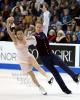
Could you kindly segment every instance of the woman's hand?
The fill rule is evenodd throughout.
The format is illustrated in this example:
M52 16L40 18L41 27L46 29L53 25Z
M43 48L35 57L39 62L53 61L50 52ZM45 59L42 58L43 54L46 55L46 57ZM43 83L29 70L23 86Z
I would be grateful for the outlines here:
M10 26L14 23L14 17L9 17L7 20L7 25Z

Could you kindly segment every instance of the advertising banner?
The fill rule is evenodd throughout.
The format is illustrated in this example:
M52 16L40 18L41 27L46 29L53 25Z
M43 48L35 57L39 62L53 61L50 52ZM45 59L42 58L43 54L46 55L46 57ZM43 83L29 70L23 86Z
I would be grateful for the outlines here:
M53 52L57 55L69 66L75 66L75 53L76 47L74 46L69 46L65 45L67 46L63 45L51 45Z

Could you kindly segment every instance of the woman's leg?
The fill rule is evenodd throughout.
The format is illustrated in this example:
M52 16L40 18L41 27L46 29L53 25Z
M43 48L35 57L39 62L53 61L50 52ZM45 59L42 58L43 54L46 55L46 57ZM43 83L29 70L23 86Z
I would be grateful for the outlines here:
M32 62L32 66L37 69L40 73L48 79L49 78L45 71L42 69L34 57L32 57L32 61L30 62Z
M31 71L27 73L31 76L32 80L34 83L39 89L43 95L46 95L47 93L43 87L41 86L37 80L33 71Z
M40 85L35 76L34 72L32 71L28 72L28 73L31 77L32 81L36 84L35 85L39 87Z
M34 57L33 55L32 60L32 66L34 66L42 75L46 77L49 84L52 84L53 82L54 77L53 79L53 77L49 77L46 73L40 66Z

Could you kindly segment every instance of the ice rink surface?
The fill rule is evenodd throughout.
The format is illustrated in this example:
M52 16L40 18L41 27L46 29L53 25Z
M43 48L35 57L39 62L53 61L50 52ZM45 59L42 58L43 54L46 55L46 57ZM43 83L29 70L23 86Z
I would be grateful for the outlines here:
M73 90L72 91L72 94L68 95L62 92L62 91L59 87L55 80L55 78L52 85L51 87L47 82L46 78L39 73L40 72L35 72L37 78L41 85L44 86L44 87L46 90L48 94L47 96L42 95L38 89L32 82L29 76L24 76L19 73L21 73L20 71L12 70L0 70L0 100L80 100L80 83L78 84L75 83L69 75L65 74L62 73L61 75L69 89ZM50 76L53 76L49 73L46 73Z

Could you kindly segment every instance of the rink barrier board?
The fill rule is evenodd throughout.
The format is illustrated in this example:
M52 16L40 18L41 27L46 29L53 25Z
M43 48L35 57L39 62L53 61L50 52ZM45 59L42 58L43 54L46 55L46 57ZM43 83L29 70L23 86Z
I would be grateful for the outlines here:
M61 58L71 69L75 71L80 72L80 44L63 44L59 43L61 44L57 43L58 44L54 43L50 43L52 50L53 53L54 51L54 55L55 54L61 57ZM7 69L20 70L20 66L16 63L16 50L14 45L13 42L10 42L0 41L0 69ZM31 46L30 45L29 50L35 57L41 66L42 64L42 63L39 58L39 55L37 49L34 48L36 47ZM60 72L64 72L60 67L56 67ZM48 70L44 68L47 72Z

